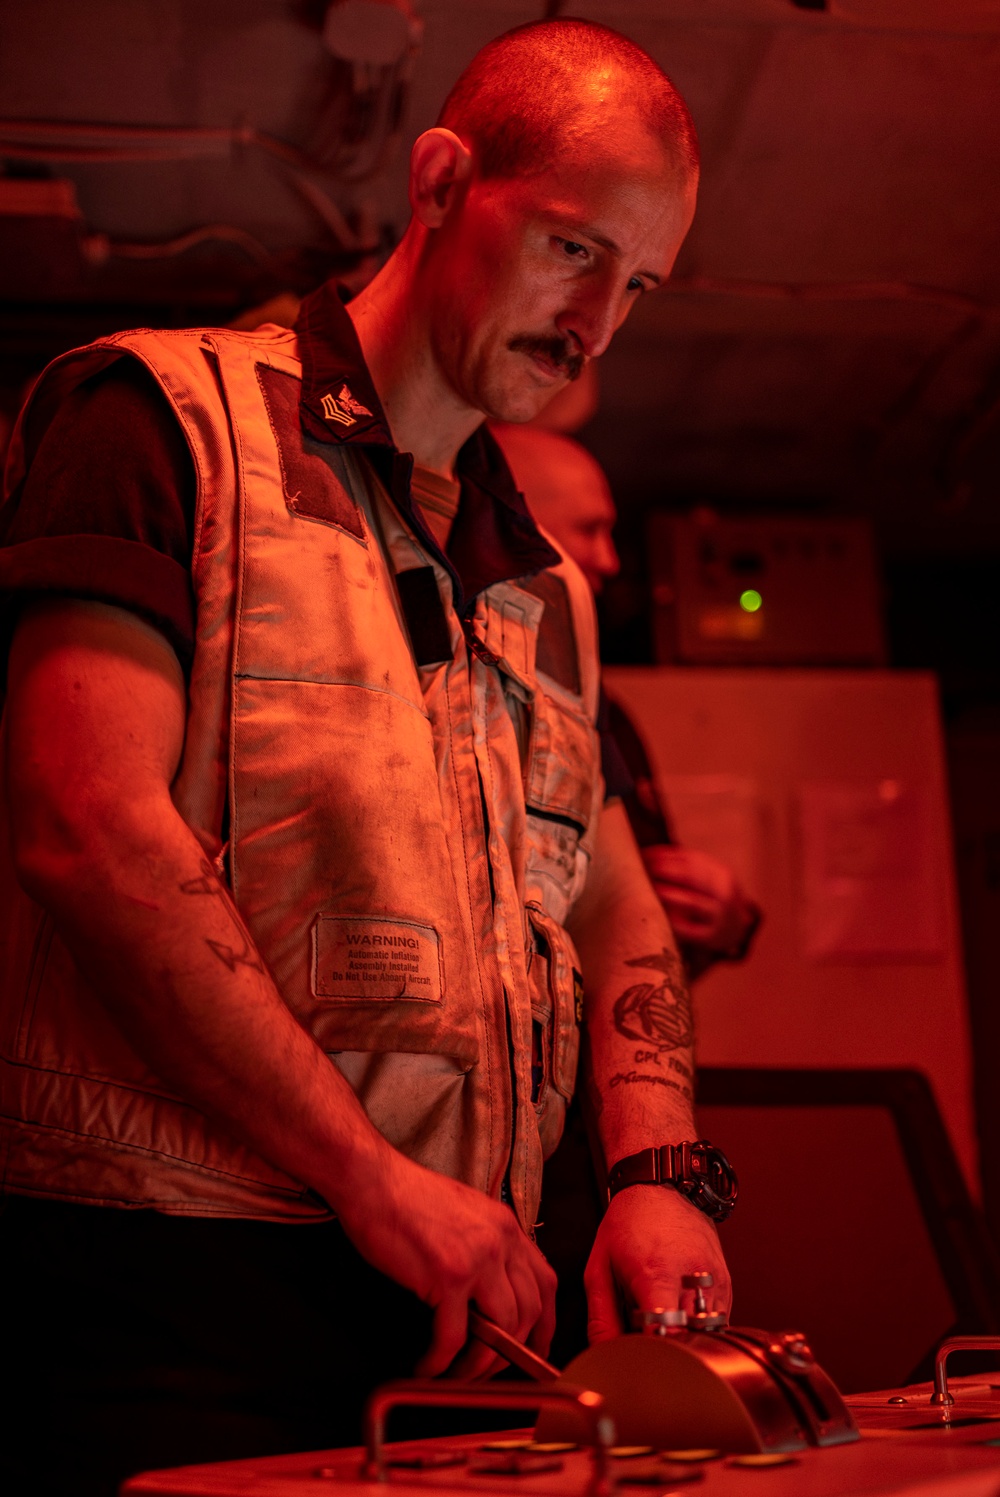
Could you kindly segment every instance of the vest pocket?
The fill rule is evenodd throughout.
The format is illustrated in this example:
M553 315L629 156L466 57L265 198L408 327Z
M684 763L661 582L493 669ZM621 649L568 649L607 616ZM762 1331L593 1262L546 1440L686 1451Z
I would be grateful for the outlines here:
M588 830L592 816L598 746L596 731L587 719L539 688L534 697L531 731L525 775L525 797L528 808L554 819L564 820L577 828L581 836Z
M539 687L534 696L529 746L524 778L528 843L526 883L529 902L539 899L550 915L562 923L584 885L588 863L600 750L596 732L585 717Z
M561 1135L566 1105L573 1095L578 1065L583 991L578 956L569 934L537 903L531 900L526 907L529 929L529 956L528 976L534 1035L538 1046L537 1062L540 1072L540 1083L535 1103L544 1155L549 1157Z

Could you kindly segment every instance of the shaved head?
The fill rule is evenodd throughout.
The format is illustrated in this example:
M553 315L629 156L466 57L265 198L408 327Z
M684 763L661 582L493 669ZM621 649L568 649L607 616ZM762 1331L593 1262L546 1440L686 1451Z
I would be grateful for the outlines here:
M359 326L380 298L406 311L410 327L418 308L422 345L441 387L414 425L417 441L435 426L428 413L449 408L463 424L475 413L507 422L532 420L561 387L580 378L589 361L600 357L639 299L667 281L694 216L697 195L696 146L691 118L671 83L646 53L613 31L584 22L560 21L524 26L494 40L472 61L445 104L440 123L419 135L411 150L409 188L412 217L400 245L351 314Z
M544 170L559 156L588 146L625 114L631 114L661 146L683 176L696 176L699 158L696 131L687 106L668 76L646 52L616 31L592 22L566 19L525 24L502 35L481 50L460 77L445 102L438 123L473 145L477 172L483 178L521 176Z

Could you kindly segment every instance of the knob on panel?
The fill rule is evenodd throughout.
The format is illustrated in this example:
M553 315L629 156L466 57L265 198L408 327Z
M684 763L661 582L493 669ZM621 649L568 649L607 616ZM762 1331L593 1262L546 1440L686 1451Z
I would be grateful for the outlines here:
M718 1329L727 1324L727 1317L723 1311L712 1312L708 1310L705 1290L714 1286L714 1277L709 1271L694 1271L682 1277L682 1287L694 1291L694 1310L688 1316L688 1325L693 1328L704 1330Z
M815 1362L815 1357L805 1335L796 1331L785 1331L777 1334L769 1350L773 1358L790 1371L795 1372L811 1367Z

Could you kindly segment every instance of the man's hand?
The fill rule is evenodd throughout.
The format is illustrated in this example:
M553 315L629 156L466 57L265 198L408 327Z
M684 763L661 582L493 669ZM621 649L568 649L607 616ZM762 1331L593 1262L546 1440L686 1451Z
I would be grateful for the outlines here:
M645 1185L626 1188L614 1196L598 1231L584 1277L588 1303L588 1334L591 1342L606 1340L628 1331L630 1311L678 1307L693 1310L694 1292L682 1287L683 1275L706 1270L714 1276L714 1287L705 1292L709 1310L730 1311L731 1283L713 1221L670 1187Z
M664 910L649 880L622 805L614 802L602 812L590 877L572 913L570 927L582 961L585 990L586 1043L584 1051L586 1092L607 1167L642 1149L699 1137L693 1112L692 1021L690 998ZM716 1282L708 1303L729 1311L729 1278L713 1222L670 1186L636 1185L618 1191L601 1223L585 1276L592 1339L605 1339L629 1328L625 1320L632 1309L693 1308L693 1296L682 1288L682 1276L701 1270L711 1272Z
M349 1237L368 1262L411 1290L435 1309L433 1340L417 1371L422 1376L435 1376L449 1369L456 1378L488 1377L505 1362L487 1347L475 1344L450 1367L467 1342L469 1304L544 1357L547 1353L555 1325L555 1274L537 1248L521 1230L511 1209L466 1185L430 1171L387 1149L372 1198L356 1198L340 1206L340 1218Z
M664 909L690 972L695 975L705 970L715 959L740 957L760 919L759 907L744 892L731 869L709 854L685 847L661 845L642 848L642 858L654 889Z

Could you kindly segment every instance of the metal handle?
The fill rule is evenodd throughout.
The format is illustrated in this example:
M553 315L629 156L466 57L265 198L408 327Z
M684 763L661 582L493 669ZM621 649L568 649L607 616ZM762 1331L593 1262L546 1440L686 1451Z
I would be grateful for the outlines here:
M560 1407L575 1410L586 1427L588 1438L582 1442L592 1446L591 1478L587 1489L588 1497L604 1497L608 1490L607 1473L607 1451L616 1441L614 1422L604 1413L604 1400L600 1394L574 1385L554 1386L476 1383L449 1383L426 1380L413 1380L390 1383L376 1390L368 1400L364 1415L364 1427L367 1456L366 1480L387 1481L383 1450L387 1415L395 1407L462 1407L500 1409L530 1409Z
M948 1388L946 1369L947 1358L954 1352L962 1350L1000 1350L1000 1336L968 1336L947 1338L936 1352L934 1375L934 1391L930 1400L933 1405L947 1407L954 1405L954 1399Z
M548 1382L558 1379L561 1375L558 1369L524 1345L492 1321L470 1306L468 1317L468 1325L470 1334L504 1357L509 1363L539 1382Z

